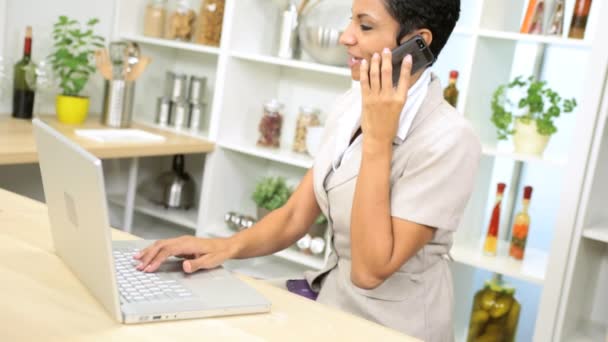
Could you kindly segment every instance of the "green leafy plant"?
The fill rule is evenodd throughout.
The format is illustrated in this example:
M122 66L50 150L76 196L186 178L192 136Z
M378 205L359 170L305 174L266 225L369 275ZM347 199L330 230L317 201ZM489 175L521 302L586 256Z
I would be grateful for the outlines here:
M525 124L529 124L533 119L536 123L538 133L542 135L552 135L558 131L554 124L554 119L558 118L562 112L567 113L572 112L577 105L576 99L563 99L554 91L548 87L546 82L535 80L533 76L524 80L522 76L519 76L510 83L498 86L493 95L491 104L492 110L492 115L491 120L497 128L497 132L499 140L505 140L510 135L516 133L512 126L515 119L520 120ZM519 88L525 90L525 96L521 96L516 104L509 98L508 90ZM514 109L524 110L524 114L519 116L513 114Z
M94 34L93 27L100 21L95 18L88 20L84 26L76 20L70 19L66 16L60 16L53 29L54 50L49 57L54 71L58 76L60 80L60 86L63 95L70 96L78 96L87 83L90 77L96 70L94 60L95 49L104 47L104 38Z
M327 218L321 213L317 219L315 220L315 224L321 224L319 225L326 224L328 222Z
M252 195L252 198L258 207L273 210L277 209L284 205L287 201L293 190L287 185L286 180L282 177L266 177L257 183L255 190Z

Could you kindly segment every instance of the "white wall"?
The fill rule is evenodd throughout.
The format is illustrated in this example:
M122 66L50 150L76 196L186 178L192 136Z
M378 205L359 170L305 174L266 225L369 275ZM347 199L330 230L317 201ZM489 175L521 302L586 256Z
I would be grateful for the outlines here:
M37 61L51 53L52 43L52 27L60 15L66 15L82 22L94 17L100 19L100 23L96 27L96 33L109 40L112 34L115 0L105 0L101 2L86 0L0 0L0 54L12 63L18 61L22 56L25 27L30 24L33 28L33 49L32 53L33 59ZM83 95L89 95L92 101L90 112L98 114L101 110L101 102L103 94L102 78L98 75L94 75L85 90ZM54 96L50 95L36 103L36 111L44 113L54 113ZM10 93L9 96L0 99L0 113L5 114L10 113L11 109Z

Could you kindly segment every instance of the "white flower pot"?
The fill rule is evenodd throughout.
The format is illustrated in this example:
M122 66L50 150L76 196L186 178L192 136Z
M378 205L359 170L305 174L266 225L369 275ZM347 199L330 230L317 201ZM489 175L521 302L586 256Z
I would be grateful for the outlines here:
M540 156L542 155L550 139L550 135L542 135L538 133L537 128L536 121L531 119L530 123L525 123L517 118L515 121L515 131L513 139L516 153L529 154Z

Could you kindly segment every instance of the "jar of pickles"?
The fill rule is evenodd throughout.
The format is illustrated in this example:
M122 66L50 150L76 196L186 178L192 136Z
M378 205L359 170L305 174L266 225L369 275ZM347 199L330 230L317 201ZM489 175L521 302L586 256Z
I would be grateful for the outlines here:
M470 319L467 342L488 342L492 341L511 342L515 340L521 307L519 303L514 297L515 289L504 284L499 275L490 281L486 281L484 288L475 294L472 311Z
M283 108L283 104L274 99L264 105L264 113L258 127L260 136L257 142L257 146L279 148L280 146L280 139L283 120L283 115L281 112Z
M319 110L313 107L307 106L302 106L297 120L296 129L293 146L293 151L301 153L307 153L306 141L307 131L308 127L320 126L319 115Z

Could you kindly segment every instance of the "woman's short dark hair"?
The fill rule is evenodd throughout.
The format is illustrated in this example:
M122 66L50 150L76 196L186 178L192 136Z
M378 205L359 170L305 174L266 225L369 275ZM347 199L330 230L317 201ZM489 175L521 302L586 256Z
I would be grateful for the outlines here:
M459 18L460 12L460 0L383 0L388 11L392 17L396 19L400 26L400 31L397 37L397 44L399 45L402 38L414 30L426 28L432 32L433 38L430 48L436 58L447 42Z

